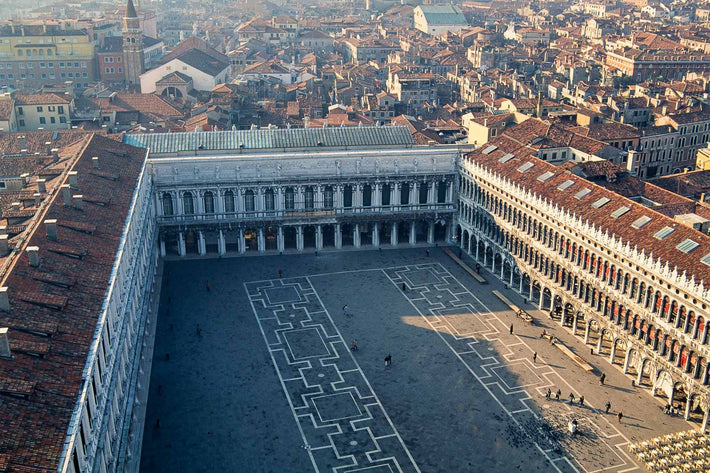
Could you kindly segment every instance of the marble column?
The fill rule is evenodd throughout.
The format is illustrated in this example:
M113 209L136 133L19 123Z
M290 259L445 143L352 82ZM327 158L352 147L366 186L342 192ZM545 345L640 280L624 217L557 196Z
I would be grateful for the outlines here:
M430 245L434 243L435 235L435 223L433 222L429 222L428 226L427 241Z
M398 233L397 235L398 227L398 223L396 222L392 222L391 235L391 246L397 246L398 244Z
M198 235L198 254L201 255L205 255L206 253L206 244L203 232L199 230Z
M186 246L183 232L179 232L178 239L178 255L184 257L186 254Z
M378 247L380 246L379 227L379 223L376 222L371 224L373 226L372 231L372 241L373 247Z
M416 222L412 221L410 225L410 229L409 240L410 245L415 245L416 243Z
M590 325L591 320L586 320L586 323L584 341L585 345L589 343L589 339L590 333L591 323Z
M266 250L265 243L265 237L263 228L260 227L258 230L258 236L257 243L258 251L263 254Z
M283 226L279 226L277 230L277 249L280 253L284 251L284 235Z
M240 228L239 231L239 238L238 242L239 252L240 254L244 254L246 251L245 239L244 234L244 230Z
M436 182L434 181L430 181L432 182L427 182L428 188L427 200L427 204L432 204L436 203L435 188L436 190Z
M317 225L316 228L316 233L315 237L316 241L316 250L321 250L323 247L323 240L322 225Z
M226 244L223 232L220 228L218 238L218 253L221 257L222 256L226 254Z
M304 245L304 239L303 226L300 225L296 227L297 233L296 238L297 236L297 250L299 251L303 251Z
M342 247L342 232L341 225L339 224L335 224L334 231L335 248L337 249L341 249Z
M161 258L166 256L166 247L164 238L161 237L159 243L159 248Z
M361 246L360 229L360 225L356 223L354 226L353 233L353 244L355 248L359 248Z

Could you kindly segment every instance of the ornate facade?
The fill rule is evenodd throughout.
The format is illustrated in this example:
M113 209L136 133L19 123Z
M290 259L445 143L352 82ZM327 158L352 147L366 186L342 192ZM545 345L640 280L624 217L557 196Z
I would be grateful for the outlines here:
M604 356L633 378L635 384L649 389L652 394L683 405L685 418L697 420L706 429L710 406L708 329L707 314L710 292L704 285L710 262L710 239L705 235L652 210L536 158L520 159L490 146L467 155L459 165L460 176L457 235L461 248L526 298L592 346L593 353Z

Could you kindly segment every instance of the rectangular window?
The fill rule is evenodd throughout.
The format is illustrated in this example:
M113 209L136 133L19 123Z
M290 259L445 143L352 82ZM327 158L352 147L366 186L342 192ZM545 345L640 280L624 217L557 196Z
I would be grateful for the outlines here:
M67 123L66 118L67 117L62 116L60 118L59 116L60 123Z
M25 125L25 121L21 119L20 121L19 119L19 125L20 127L24 127Z
M688 253L692 251L698 247L699 245L700 244L690 239L686 239L675 247L683 253Z
M594 209L598 209L609 203L611 199L604 197L599 199L592 204L592 206Z
M50 123L55 124L56 122L56 121L55 117L51 116L53 117L50 117Z
M660 240L664 239L675 231L672 227L665 226L653 235L656 239Z
M37 112L43 112L43 107L41 106L37 106L36 108Z
M39 123L42 124L46 124L46 118L44 117L39 117Z
M64 114L64 107L60 105L59 107L58 105L58 113L60 114Z
M23 115L24 113L23 107L18 107L18 115Z

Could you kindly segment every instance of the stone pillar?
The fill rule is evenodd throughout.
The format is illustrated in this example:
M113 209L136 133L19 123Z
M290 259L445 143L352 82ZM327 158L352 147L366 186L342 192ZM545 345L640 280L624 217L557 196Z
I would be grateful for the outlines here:
M631 349L627 347L623 369L624 374L628 373L628 371L631 359Z
M495 253L493 253L492 258L491 274L495 275L496 269L496 265L495 267L496 262L495 257Z
M427 239L427 243L432 244L434 243L435 233L435 223L433 222L429 222L428 227Z
M524 278L522 272L520 275L519 291L518 291L522 296L523 292Z
M323 240L322 225L317 225L316 228L316 233L315 237L316 241L316 250L321 250L323 247Z
M202 231L198 231L198 254L201 255L205 255L206 253L206 245L204 235Z
M417 181L413 181L410 186L409 189L409 205L412 206L416 205L418 201L417 191L418 187Z
M258 236L257 241L258 251L263 254L266 250L265 245L265 240L264 231L262 227L261 226L258 230Z
M300 225L296 227L297 233L297 250L299 251L303 251L304 247L304 241L303 226Z
M223 232L220 228L218 238L218 253L221 257L222 256L226 254L226 243Z
M283 226L279 226L277 230L277 249L280 253L284 251L284 239Z
M161 258L166 256L166 247L164 238L161 237L159 243L159 248Z
M699 316L696 315L696 318L693 327L691 335L691 338L695 339L697 337L699 328ZM689 314L688 317L689 319Z
M379 227L379 223L375 222L375 223L370 224L373 225L372 232L372 241L373 247L378 247L380 246Z
M244 234L244 230L240 228L239 231L239 238L238 242L239 252L240 254L244 254L246 252L245 239Z
M576 332L578 324L579 318L579 313L575 313L573 316L572 330L572 334L576 336ZM564 309L561 315L561 320L560 324L564 326L564 320L565 316Z
M415 245L416 243L416 222L412 221L410 225L410 229L409 240L410 245Z
M446 202L449 203L453 201L453 185L452 181L446 181L447 190L446 193Z
M691 405L692 405L690 397L688 396L686 399L686 403L684 416L684 420L688 421L689 419L691 409Z
M479 246L481 246L477 243L476 245L475 258L476 261L480 261L479 258ZM469 247L470 249L470 244ZM522 289L521 290L522 292Z
M509 287L513 288L512 287L514 283L514 269L512 263L511 265L511 270L510 274Z
M428 187L427 202L427 204L435 204L436 202L436 194L435 196L436 182L432 181L427 183Z
M391 204L393 207L396 206L400 205L401 201L401 192L400 183L398 182L394 182L392 186Z
M638 373L636 381L636 385L639 386L641 385L643 374L644 361L641 361L640 366L638 370ZM671 400L670 404L672 404L673 395L673 391L672 390L670 398Z
M316 209L320 209L324 208L324 186L322 185L318 185L314 186L314 208Z
M184 257L186 254L186 248L184 236L183 232L179 232L178 239L178 252L179 256Z
M382 183L376 183L373 187L373 193L372 206L378 208L382 206Z
M337 249L341 249L342 247L342 234L341 225L339 224L335 224L334 232L335 248Z
M544 289L542 285L540 287L540 294L538 304L538 310L542 310L544 297ZM493 258L493 266L495 263L495 258Z
M528 299L531 301L532 301L534 293L534 287L532 277L530 278L529 291Z
M616 344L615 340L612 340L612 344L610 352L610 353L609 361L612 365L614 362L616 351Z
M586 323L584 341L585 345L589 343L590 328L591 324L591 320L586 320Z
M391 246L397 246L398 244L398 233L397 235L398 227L398 222L394 222L390 225L392 225L391 232Z
M355 248L359 248L361 246L360 231L360 227L358 223L357 222L354 226L353 233L353 243Z
M363 188L362 184L358 183L353 186L353 207L356 212L362 212L363 198Z
M597 346L597 353L600 354L601 354L602 347L603 341L603 334L600 332L598 341Z
M708 329L710 325L708 322L708 320L705 320L705 323L702 336L698 340L700 344L704 344L707 339L708 333Z
M710 407L706 407L704 411L703 422L702 420L701 431L702 433L706 433L707 431L708 422L710 418Z

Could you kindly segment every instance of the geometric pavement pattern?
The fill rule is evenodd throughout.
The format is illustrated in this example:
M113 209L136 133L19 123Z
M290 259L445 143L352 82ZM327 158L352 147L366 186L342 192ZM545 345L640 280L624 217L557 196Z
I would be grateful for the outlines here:
M308 279L304 277L245 283L245 287L278 376L302 437L303 447L307 451L316 472L355 473L420 473L419 469L344 340Z
M308 278L308 277L245 282L245 288L287 399L316 472L331 471L338 473L368 473L421 472L418 467ZM516 334L510 334L507 324L490 310L438 262L381 269L396 287L408 287L403 294L421 316L518 427L521 440L533 442L549 461L554 471L595 473L602 471L624 472L639 469L626 450L628 439L590 404L582 410L563 401L546 401L541 412L531 398L531 391L541 398L547 390L567 385L569 389L562 396L573 390L547 363L532 363L532 351ZM583 434L572 437L565 434L567 422L573 418L584 426ZM479 348L485 339L486 353Z
M405 282L408 291L402 293L436 333L449 335L442 339L520 429L523 435L533 441L558 471L584 471L590 473L601 471L628 471L639 469L625 447L629 442L614 425L606 421L599 411L588 404L581 410L563 401L548 401L542 413L533 403L530 393L543 397L548 388L553 390L567 384L547 363L533 363L532 358L533 351L515 334L511 334L506 323L490 310L438 262L384 269L388 277L398 288ZM566 436L567 422L575 418L584 429L583 435ZM481 352L479 340L485 340L486 352Z

